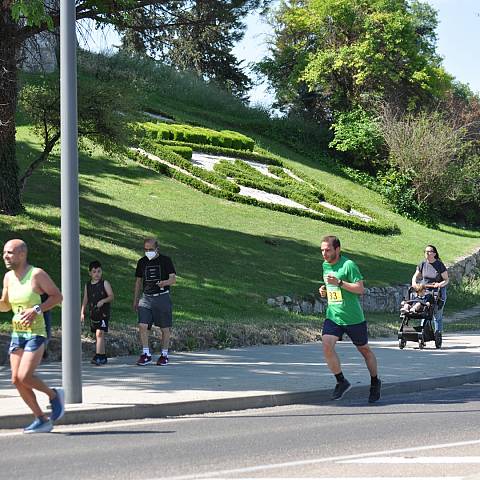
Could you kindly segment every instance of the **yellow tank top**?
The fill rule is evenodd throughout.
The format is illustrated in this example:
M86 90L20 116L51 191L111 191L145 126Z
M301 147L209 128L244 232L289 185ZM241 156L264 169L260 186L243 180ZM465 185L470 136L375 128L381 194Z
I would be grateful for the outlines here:
M20 320L22 312L26 309L31 308L35 305L42 304L40 294L33 291L31 281L34 268L32 265L28 271L21 280L8 284L8 299L13 311L14 315L12 319L12 336L32 337L37 335L46 337L46 332L44 319L43 315L36 315L32 323L28 326L23 325Z

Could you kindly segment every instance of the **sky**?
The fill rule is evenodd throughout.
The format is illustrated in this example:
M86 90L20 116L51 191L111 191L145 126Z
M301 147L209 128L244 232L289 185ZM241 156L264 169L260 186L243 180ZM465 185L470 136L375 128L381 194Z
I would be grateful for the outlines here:
M439 26L437 32L438 37L437 52L443 59L443 64L446 70L458 80L469 85L473 91L480 93L480 62L478 56L478 46L480 42L480 0L427 0L438 12ZM235 47L234 52L238 58L247 64L258 61L268 53L267 43L268 37L271 33L271 28L256 15L249 15L246 20L247 30L244 39ZM251 92L250 97L252 103L270 105L273 97L267 93L266 84L256 86ZM111 35L102 36L97 34L94 38L95 44L92 48L98 51L111 49L112 44L119 44L118 39Z

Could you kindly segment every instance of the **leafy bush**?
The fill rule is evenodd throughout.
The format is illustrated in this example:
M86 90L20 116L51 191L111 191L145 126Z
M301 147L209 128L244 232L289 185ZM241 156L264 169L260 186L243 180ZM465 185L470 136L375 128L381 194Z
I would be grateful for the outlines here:
M351 159L354 167L366 170L374 170L377 163L384 149L384 142L382 134L371 114L367 113L363 108L357 107L356 109L338 114L335 122L332 126L334 133L334 137L329 146L339 151L347 153Z
M387 172L378 175L379 184L382 193L392 206L394 211L410 219L416 220L431 226L435 225L435 214L424 204L419 204L417 200L415 189L412 183L412 173L408 171L401 172L394 168L390 168Z

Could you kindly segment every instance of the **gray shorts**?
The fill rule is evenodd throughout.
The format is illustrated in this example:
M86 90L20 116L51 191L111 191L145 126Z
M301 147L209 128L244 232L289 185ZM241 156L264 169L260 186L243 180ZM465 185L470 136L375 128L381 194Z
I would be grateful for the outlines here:
M138 305L138 323L147 324L149 328L153 325L163 328L168 328L172 326L172 303L169 292L165 294L156 296L150 296L142 295Z

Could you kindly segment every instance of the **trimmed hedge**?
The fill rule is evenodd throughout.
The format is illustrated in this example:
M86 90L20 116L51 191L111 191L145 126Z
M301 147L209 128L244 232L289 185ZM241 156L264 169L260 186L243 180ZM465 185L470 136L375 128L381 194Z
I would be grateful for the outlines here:
M153 144L147 141L140 143L140 147L166 161L189 172L193 175L203 180L224 190L236 193L241 189L235 184L229 181L223 177L205 169L192 164L192 162L183 158L178 154L172 151L167 147Z
M351 201L324 184L290 167L286 166L280 157L274 155L230 148L225 145L237 146L227 141L221 145L205 144L195 142L212 142L221 143L217 137L208 137L207 132L216 132L205 128L174 124L155 124L147 122L140 126L143 138L140 142L141 147L174 165L178 166L219 189L209 187L201 182L202 187L196 182L191 181L186 174L178 175L174 172L169 175L199 190L222 198L233 199L232 193L236 201L303 216L307 216L349 228L383 234L395 234L399 232L398 226L366 208ZM264 202L238 195L240 189L237 184L282 196L298 203L314 211ZM213 172L206 170L191 163L192 150L217 155L235 158L235 162L221 161L216 164ZM320 204L321 201L325 201L347 212L355 209L373 219L367 222L358 217L335 211ZM237 158L267 164L270 172L279 178L274 178L263 175L255 169ZM283 169L286 168L304 182L298 182ZM222 130L222 133L232 138L236 132ZM229 181L226 177L234 178L236 183Z
M187 160L191 160L193 152L192 148L184 146L175 146L171 145L173 146L166 146L167 149L172 151L183 157L183 158Z
M269 209L299 216L307 217L342 226L356 230L369 232L382 235L386 235L395 234L399 231L396 225L389 224L376 221L368 222L364 222L355 217L337 216L330 212L323 214L318 213L293 207L265 202L250 197L246 197L233 192L221 189L217 189L207 185L198 179L178 171L167 165L149 158L137 152L129 151L128 156L134 160L160 173L182 182L202 192L216 197L250 205L258 206ZM173 152L163 149L164 154L169 158L161 157L170 162L183 161L185 160ZM175 155L177 159L171 160Z
M164 145L177 146L187 146L198 152L206 153L214 155L218 155L254 161L268 165L275 165L282 166L283 164L282 160L278 157L274 155L267 155L244 150L235 150L233 149L210 145L204 145L185 142L180 142L168 140L157 140L157 143Z
M173 141L204 145L209 145L236 150L240 150L253 151L255 143L253 139L237 132L226 130L218 131L201 127L197 127L184 124L178 124L145 122L139 125L143 129L145 137L155 140Z

